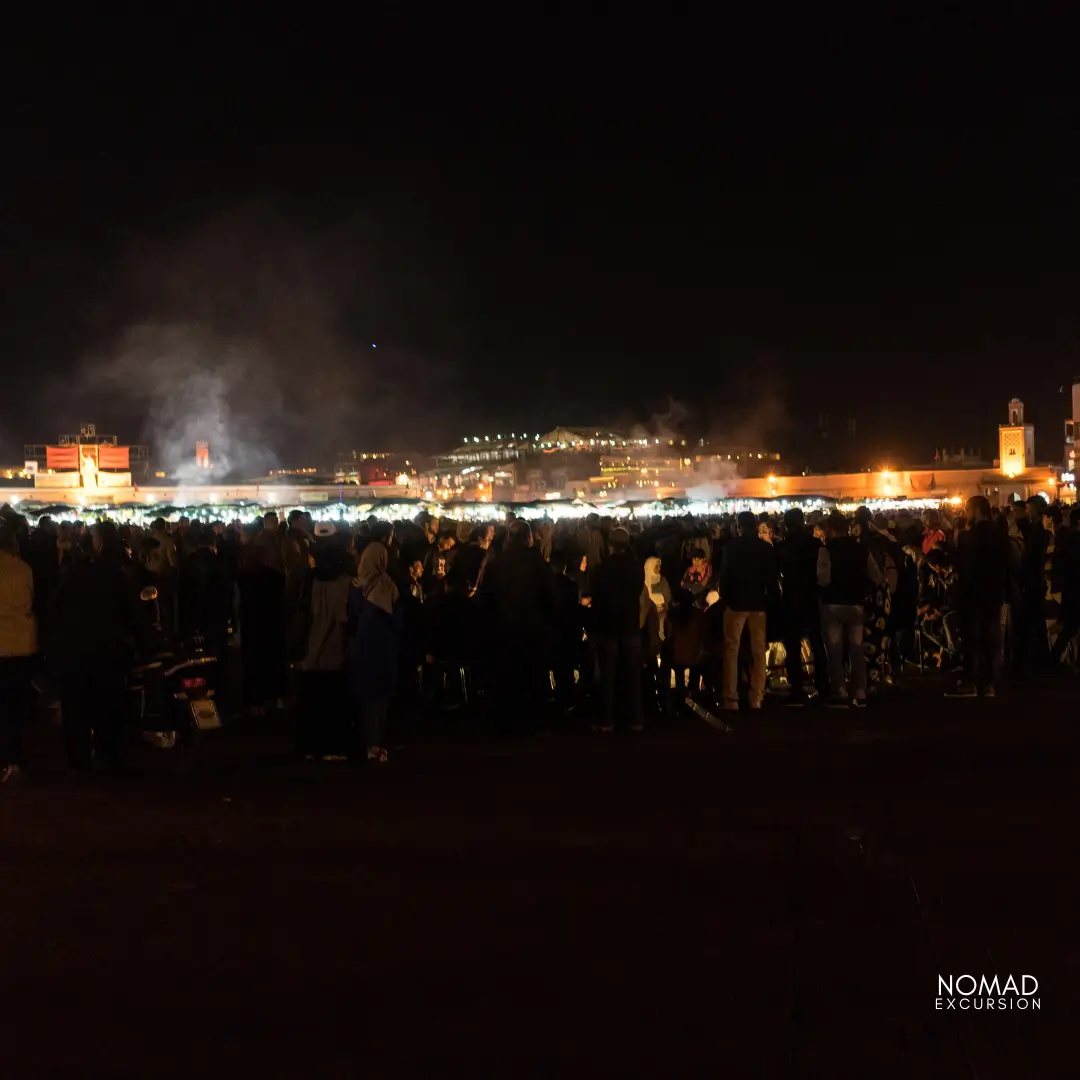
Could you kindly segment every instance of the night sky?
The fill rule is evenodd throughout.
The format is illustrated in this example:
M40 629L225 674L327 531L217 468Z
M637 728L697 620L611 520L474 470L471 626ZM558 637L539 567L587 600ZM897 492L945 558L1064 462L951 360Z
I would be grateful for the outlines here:
M690 428L752 435L813 461L816 416L855 417L867 457L887 451L926 461L936 445L993 447L1009 396L1025 398L1043 457L1057 456L1068 400L1057 389L1080 372L1077 113L1073 27L1023 16L884 16L881 9L833 20L819 7L792 23L788 5L765 5L756 23L714 7L681 22L647 7L640 17L541 16L542 8L504 8L502 19L471 18L462 4L433 19L422 4L362 4L352 19L298 3L224 17L213 5L171 17L135 6L6 27L0 102L4 117L0 334L5 373L0 442L6 457L90 419L130 440L154 435L164 396L188 400L192 367L205 376L242 354L243 378L224 381L217 419L289 461L377 443L437 450L466 434L667 417ZM146 342L167 341L159 364Z

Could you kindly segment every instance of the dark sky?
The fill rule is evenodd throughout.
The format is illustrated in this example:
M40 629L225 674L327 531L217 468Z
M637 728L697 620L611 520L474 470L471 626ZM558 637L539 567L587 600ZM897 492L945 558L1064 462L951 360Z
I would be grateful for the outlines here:
M125 343L138 325L197 328L196 349L210 340L250 344L253 377L272 389L244 430L263 422L280 457L384 441L439 446L468 432L648 418L678 405L690 424L720 429L768 416L772 441L795 445L820 412L855 417L870 450L927 458L936 444L992 446L1009 396L1026 399L1044 456L1056 455L1067 402L1057 388L1080 373L1076 27L1019 13L895 15L878 5L834 21L820 5L793 23L784 4L736 20L714 7L677 21L656 5L602 19L508 6L502 20L468 16L469 5L447 5L437 18L423 5L371 3L350 18L318 5L279 5L226 16L213 4L170 16L141 5L6 27L1 79L5 150L0 174L0 350L5 372L0 442L7 455L89 418L131 439L150 432L167 383L117 388L131 369ZM228 363L211 345L198 363Z

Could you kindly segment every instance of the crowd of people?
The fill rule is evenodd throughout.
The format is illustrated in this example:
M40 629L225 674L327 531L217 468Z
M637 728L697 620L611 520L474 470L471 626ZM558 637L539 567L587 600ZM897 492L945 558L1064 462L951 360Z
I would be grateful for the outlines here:
M1038 497L998 509L976 496L959 512L873 514L863 506L849 516L835 510L711 518L567 519L530 524L510 513L498 527L419 515L412 521L317 522L298 509L283 522L274 510L252 525L157 520L147 528L41 519L33 528L9 506L0 510L0 783L22 776L22 738L36 690L60 703L69 766L76 772L120 760L127 711L126 680L146 634L139 594L153 584L170 635L221 657L239 641L241 707L257 718L295 698L297 750L308 757L343 758L358 749L376 764L388 761L388 727L394 714L479 695L503 732L535 731L553 705L563 717L584 716L598 732L643 728L648 714L669 719L694 694L719 710L762 709L771 676L784 672L791 706L863 707L912 665L954 667L961 676L958 696L993 696L1004 664L1020 678L1062 661L1080 629L1080 508L1069 512Z

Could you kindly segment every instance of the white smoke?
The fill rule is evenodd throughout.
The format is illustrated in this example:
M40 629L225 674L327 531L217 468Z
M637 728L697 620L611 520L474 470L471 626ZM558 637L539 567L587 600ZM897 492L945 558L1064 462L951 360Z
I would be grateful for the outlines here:
M708 502L727 498L735 488L738 477L737 467L734 462L710 457L698 464L694 470L696 482L687 488L687 497L692 500Z
M128 329L110 357L92 365L95 387L125 397L142 410L145 420L142 437L153 445L157 466L185 484L208 483L224 474L250 477L265 476L278 462L272 446L271 425L284 414L284 403L272 364L250 343L224 338L197 325L179 324L164 325L146 324ZM196 466L196 442L208 441L213 471Z

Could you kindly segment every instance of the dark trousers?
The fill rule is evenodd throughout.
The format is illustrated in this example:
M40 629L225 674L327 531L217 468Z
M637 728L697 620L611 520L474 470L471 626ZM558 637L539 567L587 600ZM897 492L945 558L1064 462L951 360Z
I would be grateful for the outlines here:
M990 606L960 609L958 619L962 650L965 680L980 689L996 685L998 675L999 659L1001 651L1001 604Z
M615 705L617 692L620 688L625 695L627 708L633 725L637 726L642 723L642 712L640 686L643 650L640 635L636 634L630 637L600 637L596 640L600 672L600 696L601 720L604 726L614 726Z
M362 718L364 727L366 747L371 748L379 747L386 750L390 698L386 698L375 701L364 702L361 707Z
M539 729L543 716L543 710L550 688L548 681L547 653L543 643L536 641L507 642L497 649L496 682L497 727L506 732L530 733Z
M123 660L106 660L86 661L69 669L65 674L61 703L65 746L70 767L74 769L84 769L89 766L93 751L99 759L115 765L121 753L128 703L126 685L126 667Z
M791 696L804 694L805 673L802 660L802 639L808 638L811 646L814 668L814 683L821 697L827 697L830 691L827 659L822 632L821 613L816 610L784 612L784 643L786 655L785 665Z
M22 741L23 731L29 718L31 702L31 680L34 670L35 656L0 658L0 768L10 765L19 765L23 763Z
M1080 610L1065 609L1062 614L1062 627L1051 651L1051 659L1054 665L1060 664L1062 658L1070 642L1080 631Z
M1028 676L1038 671L1046 671L1049 665L1049 648L1045 614L1045 603L1041 590L1032 589L1023 599L1016 628L1017 634L1016 645L1018 674Z
M352 748L352 736L347 696L346 676L344 671L305 671L298 675L298 704L296 716L296 736L298 753L308 755L346 755Z
M287 684L287 662L285 620L284 580L282 575L267 574L250 582L243 592L241 602L241 653L243 672L243 700L247 706L261 706L285 695Z

